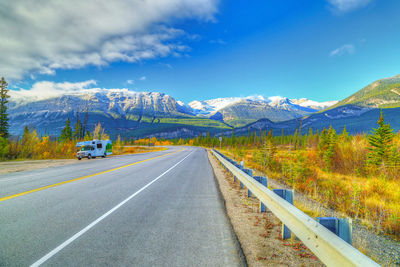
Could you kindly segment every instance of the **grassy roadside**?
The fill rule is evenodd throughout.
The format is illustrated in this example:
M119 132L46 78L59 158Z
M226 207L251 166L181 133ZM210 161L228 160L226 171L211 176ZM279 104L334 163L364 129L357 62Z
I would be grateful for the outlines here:
M284 184L304 194L311 199L319 202L323 206L337 211L349 217L361 220L369 229L374 229L377 234L388 234L397 240L400 238L400 193L399 180L395 179L385 179L381 177L369 176L369 177L350 174L326 171L314 163L320 161L317 154L312 151L289 151L286 149L278 147L275 153L276 165L282 166L278 168L267 168L262 166L256 156L258 152L257 147L248 147L246 150L240 151L236 149L227 148L223 148L221 152L239 161L243 160L248 167L266 174L267 176Z

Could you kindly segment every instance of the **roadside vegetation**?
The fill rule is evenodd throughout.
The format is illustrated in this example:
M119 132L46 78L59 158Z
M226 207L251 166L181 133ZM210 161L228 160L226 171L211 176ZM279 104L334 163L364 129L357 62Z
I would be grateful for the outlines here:
M87 124L88 120L88 109L84 114L83 122L78 115L74 120L74 126L71 126L71 120L68 118L63 129L58 137L46 135L39 135L36 129L25 126L23 135L10 138L8 130L9 127L7 109L7 105L9 97L7 89L8 85L4 78L0 78L0 161L11 160L42 159L65 159L74 158L77 151L76 142L97 139L110 139L101 123L97 124L93 132L89 132ZM113 144L113 155L158 151L166 148L155 147L158 146L164 146L173 144L169 141L163 140L157 140L156 138L135 140L133 139L122 139L118 136L117 140ZM149 146L147 148L142 146Z
M8 140L3 138L3 142L0 146L2 149L0 153L0 160L8 160L43 159L63 159L74 158L77 151L76 142L97 139L109 139L109 136L105 133L104 129L100 123L97 124L93 133L87 132L83 139L77 137L72 129L71 129L69 120L67 120L66 124L59 137L47 136L39 136L36 130L26 126L22 137ZM164 150L166 148L158 147L159 146L171 145L172 143L168 141L158 140L156 138L135 140L133 139L128 140L118 137L113 143L113 154L116 155L138 153Z
M186 141L187 144L209 147L221 147L223 152L239 161L243 160L248 167L258 170L266 174L271 178L284 183L326 206L353 218L359 219L378 233L385 233L400 239L400 133L394 133L389 124L385 124L382 113L378 123L377 128L372 130L370 135L349 135L345 128L342 133L337 133L334 128L324 129L320 132L309 129L308 133L304 134L297 132L289 136L273 136L271 131L255 132L247 136L234 137L236 136L223 137L221 145L217 137L201 136Z

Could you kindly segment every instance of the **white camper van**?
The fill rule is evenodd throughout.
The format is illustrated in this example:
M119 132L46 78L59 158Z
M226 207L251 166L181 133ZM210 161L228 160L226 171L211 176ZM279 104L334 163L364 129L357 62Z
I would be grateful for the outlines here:
M109 140L91 140L93 141L88 141L78 142L76 146L76 147L81 149L76 154L77 159L80 160L85 157L89 159L93 158L100 157L100 156L104 158L108 155L112 155L112 142Z

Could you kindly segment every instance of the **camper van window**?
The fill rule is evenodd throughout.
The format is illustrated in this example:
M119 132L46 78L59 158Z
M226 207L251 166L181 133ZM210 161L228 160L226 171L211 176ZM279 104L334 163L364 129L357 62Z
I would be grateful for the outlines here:
M86 151L93 150L93 147L91 146L83 146L81 149L81 151Z
M98 149L101 149L102 148L102 144L100 143L98 143L97 146Z

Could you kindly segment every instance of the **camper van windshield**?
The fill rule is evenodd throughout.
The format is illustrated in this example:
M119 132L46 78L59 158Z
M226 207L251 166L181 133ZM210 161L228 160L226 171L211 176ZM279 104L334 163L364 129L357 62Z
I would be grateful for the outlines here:
M81 149L81 151L86 151L93 150L93 147L91 146L83 146Z

